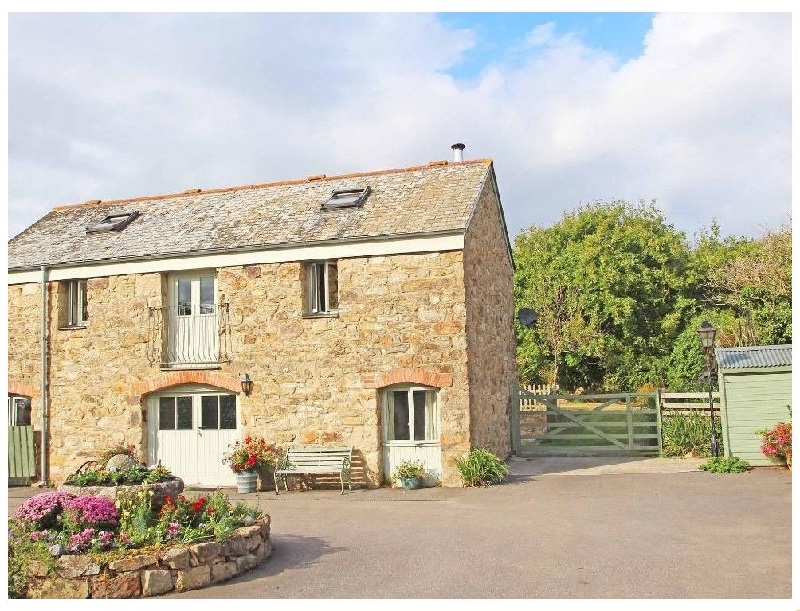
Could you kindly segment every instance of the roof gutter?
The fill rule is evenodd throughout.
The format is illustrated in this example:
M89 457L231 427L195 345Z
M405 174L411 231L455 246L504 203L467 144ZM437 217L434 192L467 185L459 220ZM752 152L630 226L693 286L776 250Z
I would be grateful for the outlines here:
M191 256L198 256L280 250L302 247L316 247L375 242L379 243L412 239L465 235L465 228L426 232L419 232L404 234L395 234L313 241L297 241L228 248L200 249L165 253L157 255L149 254L125 257L111 257L103 259L83 260L74 260L62 262L13 267L8 268L8 273L32 271L46 265L50 270L74 267L80 265L103 265L111 263L120 263L165 260Z

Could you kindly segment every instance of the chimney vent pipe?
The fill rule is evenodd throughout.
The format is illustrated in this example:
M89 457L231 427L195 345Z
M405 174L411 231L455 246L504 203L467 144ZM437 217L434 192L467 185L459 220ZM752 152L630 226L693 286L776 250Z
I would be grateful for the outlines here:
M454 162L463 162L463 150L465 149L465 145L462 143L457 143L450 146L454 154Z

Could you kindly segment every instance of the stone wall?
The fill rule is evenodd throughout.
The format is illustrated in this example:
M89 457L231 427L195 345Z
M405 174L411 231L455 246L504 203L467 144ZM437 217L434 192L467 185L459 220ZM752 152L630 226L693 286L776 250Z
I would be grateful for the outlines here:
M238 528L225 542L207 542L171 547L165 550L141 553L129 552L126 556L101 565L88 554L60 556L57 560L57 576L48 576L44 566L40 566L38 574L29 581L27 597L43 599L128 598L147 597L202 588L208 585L225 581L252 569L264 561L271 553L270 516L264 516L255 525Z
M160 273L92 278L87 283L89 321L85 328L59 328L65 306L58 282L48 283L48 334L49 458L49 479L59 484L85 461L98 458L98 454L115 443L142 445L146 437L142 421L142 407L129 391L133 385L158 371L146 359L148 332L148 305L161 305ZM9 285L9 383L37 386L40 382L40 333L41 317L40 284ZM32 402L32 419L35 430L41 430L41 401L35 398Z
M231 304L233 326L231 371L247 371L256 383L251 397L241 397L243 423L247 429L262 432L280 445L305 444L353 445L365 469L363 477L368 485L377 485L382 477L380 391L374 380L399 371L408 375L390 376L391 383L419 381L414 374L432 379L440 373L451 383L441 388L440 403L443 464L468 447L467 381L463 268L461 252L342 259L338 261L339 309L337 317L303 317L303 263L291 263L230 268L219 271L219 290ZM453 482L453 472L444 471L443 480Z
M513 269L495 184L491 179L485 185L465 237L464 259L467 314L466 324L469 378L469 395L472 447L485 447L504 459L511 454L510 412L512 387L516 377L516 344L513 328L514 305L513 284Z
M396 382L444 381L440 392L441 432L445 483L457 483L451 459L468 450L470 422L465 328L466 318L462 252L451 252L340 259L338 317L303 317L302 263L269 264L218 269L219 299L230 304L230 362L221 363L219 371L165 372L147 359L150 322L148 306L161 307L165 284L163 274L122 275L89 279L87 328L58 329L59 313L63 307L56 282L49 285L49 325L50 480L59 484L84 462L115 443L146 445L146 425L142 417L147 392L187 381L223 381L220 386L235 390L238 373L247 372L256 383L251 396L240 395L242 431L261 435L285 447L291 444L353 445L362 468L361 483L375 486L382 480L380 389L375 387L376 378ZM38 387L40 371L40 307L39 284L9 286L9 382ZM34 427L39 428L39 405L34 401Z

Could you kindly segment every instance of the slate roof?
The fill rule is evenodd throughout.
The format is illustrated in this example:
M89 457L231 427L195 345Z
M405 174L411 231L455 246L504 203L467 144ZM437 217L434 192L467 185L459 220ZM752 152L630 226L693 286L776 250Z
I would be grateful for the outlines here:
M719 368L727 370L734 369L759 368L791 366L792 360L792 344L784 345L757 346L747 347L717 348L715 352Z
M396 236L464 232L484 185L493 172L491 159L480 159L461 162L439 162L409 168L218 189L58 207L8 242L8 267L10 271L37 267L198 254ZM372 190L362 208L320 209L334 190L368 187ZM86 229L109 215L134 211L141 213L123 231L86 234Z

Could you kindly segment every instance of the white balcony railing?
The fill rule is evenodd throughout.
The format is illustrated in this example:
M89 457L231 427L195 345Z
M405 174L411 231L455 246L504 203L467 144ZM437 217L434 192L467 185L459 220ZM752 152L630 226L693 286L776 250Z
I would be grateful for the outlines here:
M148 343L148 357L151 363L160 362L162 367L183 367L197 365L211 365L230 360L229 351L230 336L229 321L229 303L214 306L213 311L200 313L184 314L184 308L180 309L171 307L149 308L150 325Z

